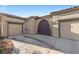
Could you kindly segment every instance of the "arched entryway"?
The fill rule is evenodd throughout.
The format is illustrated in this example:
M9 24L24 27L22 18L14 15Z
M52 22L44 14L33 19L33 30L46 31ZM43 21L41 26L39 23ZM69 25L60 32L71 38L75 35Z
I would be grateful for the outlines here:
M47 20L41 20L38 26L38 34L47 35L51 36L51 32L49 24Z

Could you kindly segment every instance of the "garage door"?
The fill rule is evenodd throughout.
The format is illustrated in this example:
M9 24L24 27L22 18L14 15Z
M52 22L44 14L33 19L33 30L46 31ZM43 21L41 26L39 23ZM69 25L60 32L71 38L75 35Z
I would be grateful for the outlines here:
M22 34L22 24L8 24L8 35L15 35Z
M79 41L79 21L70 21L66 22L61 22L60 25L60 37L71 39L78 39Z

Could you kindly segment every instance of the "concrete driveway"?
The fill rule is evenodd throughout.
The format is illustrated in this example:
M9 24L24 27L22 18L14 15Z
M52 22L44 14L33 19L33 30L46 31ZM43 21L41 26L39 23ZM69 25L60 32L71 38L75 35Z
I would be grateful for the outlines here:
M11 53L16 54L65 54L63 52L56 50L53 48L52 44L54 44L53 41L52 37L48 36L40 35L18 35L16 36L11 36L8 38L12 39L12 40L14 44L14 51Z

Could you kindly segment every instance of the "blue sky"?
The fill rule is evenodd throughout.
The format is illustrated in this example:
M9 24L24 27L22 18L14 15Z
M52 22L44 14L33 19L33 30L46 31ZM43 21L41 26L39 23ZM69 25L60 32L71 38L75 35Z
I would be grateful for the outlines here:
M23 17L34 16L40 16L47 15L51 12L64 9L76 6L77 5L0 5L0 12L11 14Z

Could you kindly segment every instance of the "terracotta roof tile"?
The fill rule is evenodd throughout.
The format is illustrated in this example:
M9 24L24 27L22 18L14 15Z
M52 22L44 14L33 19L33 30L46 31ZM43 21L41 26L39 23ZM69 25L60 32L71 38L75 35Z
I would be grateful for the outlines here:
M79 6L75 6L77 7L73 7L61 10L52 12L50 12L50 15L56 15L66 13L77 10L79 10Z

